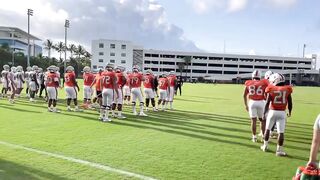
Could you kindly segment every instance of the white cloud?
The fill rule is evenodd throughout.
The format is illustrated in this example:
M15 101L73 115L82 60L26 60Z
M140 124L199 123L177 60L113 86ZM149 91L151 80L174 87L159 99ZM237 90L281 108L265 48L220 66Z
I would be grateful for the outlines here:
M187 3L191 5L194 11L199 14L204 14L209 12L213 10L223 10L227 12L236 12L245 9L250 4L258 4L264 6L268 5L273 7L280 8L286 8L294 6L297 2L299 0L186 0Z
M229 1L228 10L229 12L233 12L241 10L245 8L246 8L248 1L249 0L231 0Z
M252 49L249 51L249 55L256 55L256 53L254 49Z
M105 38L108 39L120 39L132 41L135 43L143 45L147 48L195 51L199 50L193 42L184 37L184 33L182 29L173 24L168 21L165 10L160 4L153 0L81 0L77 1L53 0L31 0L27 1L15 0L0 0L0 21L2 26L13 26L26 30L26 12L28 8L34 9L34 16L31 17L31 33L43 39L51 39L55 41L64 38L64 23L65 19L70 19L70 27L68 30L68 38L70 41L77 42L89 47L93 39Z

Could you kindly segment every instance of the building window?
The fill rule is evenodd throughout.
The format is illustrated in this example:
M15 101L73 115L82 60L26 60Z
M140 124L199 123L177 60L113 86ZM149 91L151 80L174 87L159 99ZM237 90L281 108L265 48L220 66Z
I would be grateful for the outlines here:
M115 44L110 44L110 48L113 49L115 49Z
M192 73L203 73L201 74L205 73L204 74L208 72L205 70L192 70Z
M206 68L207 64L205 63L193 63L192 66L205 66Z
M121 64L126 64L126 60L121 60Z
M93 65L93 69L97 69L97 66L95 65Z
M144 61L144 64L150 64L152 62L150 61Z
M222 71L210 70L208 70L208 74L222 74Z
M99 43L99 48L104 48L104 44L103 43Z
M222 64L208 64L209 67L222 67Z
M112 52L111 51L110 56L115 56L115 54L116 53Z
M121 57L126 57L126 53L121 53Z
M239 67L237 66L239 65L226 64L225 63L224 67L235 68Z
M121 49L126 49L126 45L121 45Z
M99 62L102 63L103 63L103 59L99 59Z
M99 52L99 55L102 56L105 54L103 52Z
M110 63L115 63L115 61L116 60L112 59L111 58Z

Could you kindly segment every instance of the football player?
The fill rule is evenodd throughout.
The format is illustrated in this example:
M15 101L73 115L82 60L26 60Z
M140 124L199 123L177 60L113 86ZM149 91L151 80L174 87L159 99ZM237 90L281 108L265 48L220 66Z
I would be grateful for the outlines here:
M39 86L37 79L37 76L38 66L34 65L33 67L32 65L32 71L30 71L30 79L29 86L30 90L29 88L30 98L30 102L34 102L35 97L37 90L38 92Z
M75 107L74 111L81 111L78 106L77 96L77 92L81 91L76 80L75 73L74 74L74 69L72 66L68 66L67 68L66 66L66 72L64 76L64 82L65 90L67 98L67 111L72 111L71 107L70 107L72 99L73 100ZM77 91L76 89L77 87Z
M112 116L121 119L125 119L126 117L122 115L123 96L123 92L122 89L126 82L126 78L124 74L125 68L121 66L117 66L115 70L116 70L116 74L115 74L117 79L118 97L119 98L115 98L113 103L112 106ZM118 115L116 117L115 113L116 107L118 111Z
M131 72L129 71L127 71L126 76L126 83L123 88L124 94L124 100L126 105L129 105L131 96L130 86L129 88L130 84L129 86L130 82L129 79Z
M38 82L40 86L39 95L40 98L42 98L42 95L43 91L45 92L45 96L44 99L47 99L47 93L45 85L45 75L46 71L45 73L42 68L39 68L38 78Z
M9 89L10 85L9 76L10 69L9 65L4 65L3 67L3 71L1 73L2 86L3 85L1 92L2 93L2 97L6 98L7 97L7 93Z
M104 72L102 74L102 78L100 81L102 89L103 87L102 96L102 106L100 110L100 115L99 119L103 121L104 122L110 122L112 121L108 116L110 108L111 110L111 105L114 99L114 91L116 94L115 98L118 98L119 94L117 83L116 75L114 71L114 65L110 63L108 63L106 67Z
M270 131L274 123L276 123L278 134L278 143L276 153L277 156L287 156L283 149L284 137L285 128L286 122L286 116L291 117L292 108L293 102L292 104L292 99L291 95L293 90L291 86L285 85L285 77L281 74L275 73L270 77L270 81L272 85L266 88L267 97L267 101L266 103L264 113L268 112L266 126L266 130L264 136L264 143L261 147L262 150L265 151L268 149L268 144ZM286 114L286 108L288 108L288 114Z
M83 78L84 82L83 91L84 102L83 106L86 108L88 108L90 105L91 104L92 90L91 86L95 78L94 74L91 72L91 68L89 66L85 66L83 69Z
M159 109L161 104L162 106L162 111L166 110L165 105L168 93L170 93L169 82L168 78L167 80L167 76L168 75L164 74L159 78L158 82L159 80L159 93L160 95L158 101L158 105Z
M98 72L95 76L95 78L90 87L93 88L91 87L95 86L96 96L93 100L93 103L97 103L96 102L99 104L99 108L101 108L102 104L102 90L101 85L102 73L103 71L100 67L98 71Z
M21 66L17 66L16 71L17 69L16 76L16 96L19 97L20 97L20 95L23 89L24 85L25 82L24 77L23 67Z
M170 90L168 96L168 100L167 104L169 101L171 111L173 108L173 103L175 91L175 88L177 84L177 78L174 71L170 71L168 78L167 76L169 83L169 88Z
M140 67L137 65L136 64L133 68L133 71L129 78L130 84L129 82L129 86L131 90L132 98L132 102L133 114L136 115L143 116L147 116L143 111L144 107L144 103L143 98L141 87L142 81L144 81L144 77L143 77L142 73L138 72L140 71ZM136 100L138 99L140 103L140 110L139 114L137 113L136 108Z
M261 72L257 70L254 70L252 74L252 80L247 80L245 83L245 87L243 95L244 103L246 111L248 111L251 119L251 123L252 139L253 142L257 142L256 129L256 125L257 119L259 119L261 132L265 132L265 119L263 118L264 114L264 109L265 103L264 98L265 100L265 89L266 89L268 85L265 81L260 79L261 77Z
M32 69L29 65L26 69L26 71L24 75L25 75L24 78L25 76L26 88L26 97L29 98L30 98L30 96L29 92L30 86L29 87L30 83L30 73L32 70Z
M314 124L313 131L313 138L311 147L310 152L309 160L308 165L309 166L317 168L318 166L317 155L318 157L318 152L320 144L320 114L319 114Z
M59 112L56 107L57 103L58 90L56 89L61 86L60 85L58 74L56 72L57 68L54 66L49 66L47 69L49 73L47 75L45 79L45 85L47 90L48 96L48 111L51 112Z
M144 74L144 79L145 79L143 83L144 87L144 93L146 97L146 109L148 112L148 109L150 101L151 99L152 108L153 106L153 111L157 111L156 106L155 99L155 95L154 88L155 90L154 83L154 76L151 69L148 69L146 72L145 76Z

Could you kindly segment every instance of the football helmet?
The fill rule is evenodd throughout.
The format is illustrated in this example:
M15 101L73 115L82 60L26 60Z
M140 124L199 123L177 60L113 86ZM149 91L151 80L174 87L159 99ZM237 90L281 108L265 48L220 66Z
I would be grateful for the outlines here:
M3 69L7 71L11 70L10 69L10 66L8 65L3 65Z
M146 72L146 74L153 74L153 71L151 69L147 69Z
M259 78L260 80L261 76L261 72L258 70L254 70L252 73L252 78Z
M133 72L139 72L140 71L140 67L138 65L134 65L133 68Z
M74 71L74 67L70 66L67 66L66 68L66 72L71 71L71 72Z
M21 66L17 66L16 70L18 71L16 72L22 72L23 71L23 67Z
M51 67L50 65L47 69L48 71L52 73L56 72L56 68L57 69L53 64Z
M33 68L29 66L26 68L27 72L30 72L32 69Z
M109 63L107 64L105 69L109 71L112 71L114 68L114 64L113 63Z
M124 72L125 71L125 67L121 66L118 66L115 68L117 72Z
M43 69L42 68L38 68L38 72L42 73L43 71Z
M32 69L33 71L37 71L38 70L38 66L34 65L33 64Z
M264 77L265 79L269 79L270 77L273 73L273 72L269 70L265 72Z
M90 72L91 70L92 69L88 66L86 66L83 68L83 72Z
M16 73L17 70L16 67L12 66L14 67L11 67L11 72Z
M280 83L285 82L285 77L283 75L278 73L276 73L272 74L269 78L269 80L271 84L276 85Z

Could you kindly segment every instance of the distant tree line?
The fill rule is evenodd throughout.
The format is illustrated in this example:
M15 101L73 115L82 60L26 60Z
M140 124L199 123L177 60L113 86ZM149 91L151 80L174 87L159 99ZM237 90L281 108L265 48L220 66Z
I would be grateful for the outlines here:
M69 44L67 48L63 42L59 42L55 43L48 39L44 43L44 49L47 50L47 56L43 56L43 54L40 54L34 57L32 55L30 58L30 66L36 65L44 69L51 65L55 65L59 67L62 74L63 70L63 64L64 62L62 58L65 52L69 52L70 57L67 57L67 66L74 66L76 74L80 74L84 66L90 66L90 60L92 55L81 45ZM25 70L27 66L27 55L22 52L13 52L13 50L8 44L4 44L0 46L0 67L4 66L2 65L7 64L16 66L21 65ZM59 52L59 59L51 56L54 51Z

